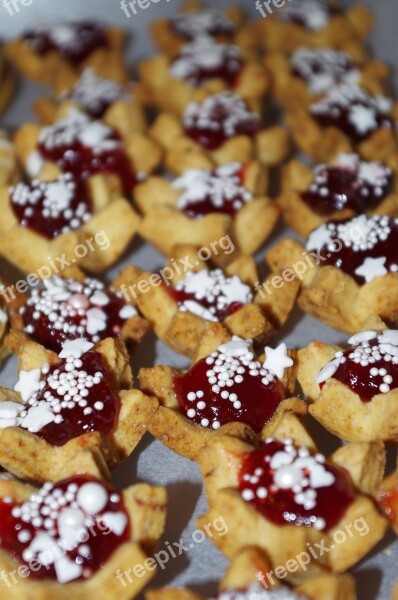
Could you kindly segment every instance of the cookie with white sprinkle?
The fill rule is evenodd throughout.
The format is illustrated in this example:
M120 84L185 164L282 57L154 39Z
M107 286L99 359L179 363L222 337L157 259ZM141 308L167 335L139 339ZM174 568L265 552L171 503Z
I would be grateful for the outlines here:
M237 46L231 44L217 43L211 36L200 36L184 46L176 57L171 58L164 54L159 55L141 62L138 67L142 82L152 99L152 103L160 110L180 115L188 104L193 101L200 100L216 91L229 90L233 91L244 99L259 101L266 96L270 85L269 77L265 69L252 55Z
M101 457L86 449L83 460L78 463L71 461L61 466L55 483L47 482L40 488L13 480L0 480L0 506L3 517L1 521L0 565L5 575L0 584L2 590L10 589L11 585L18 586L19 593L26 597L33 594L55 600L62 596L67 600L80 596L101 595L104 586L114 589L115 573L121 573L127 564L132 566L142 564L155 549L164 528L167 499L164 488L151 486L144 483L131 486L122 491L114 489L102 476ZM154 574L153 569L129 586L129 598L134 598ZM19 565L18 571L10 570L16 558Z
M265 357L257 357L253 350L251 340L244 340L235 336L231 338L225 335L221 328L217 329L213 326L205 333L189 370L178 370L165 366L158 366L148 369L141 369L139 376L141 389L158 399L159 407L149 426L151 433L174 451L193 460L197 460L203 447L211 437L242 423L263 437L269 435L280 423L286 414L304 415L307 407L300 399L293 397L295 380L294 353L283 344L274 349L270 347L265 347Z
M398 441L398 428L394 417L398 407L398 334L396 330L386 329L382 331L368 330L354 335L348 341L348 348L331 346L317 341L298 353L298 379L305 394L311 403L309 411L323 426L343 440L354 442Z
M212 535L212 542L228 557L234 556L245 547L253 546L265 552L269 558L272 568L285 564L290 556L298 556L317 540L322 539L328 552L321 557L312 555L305 566L286 573L286 581L295 586L325 570L331 572L344 572L368 554L383 537L388 526L387 521L379 512L371 496L380 482L385 458L385 450L370 444L364 451L355 444L347 446L327 458L319 452L314 442L295 416L282 420L270 439L250 438L244 426L232 432L213 436L198 457L210 509L199 520L199 525L209 522L218 515L223 515L226 526L222 533ZM365 536L360 528L347 540L337 543L335 534L358 519L364 519Z
M38 481L55 480L63 463L72 458L77 461L86 448L96 448L103 451L106 463L112 467L118 464L132 452L146 431L146 425L157 404L154 399L148 398L133 387L129 356L123 342L110 338L95 344L82 338L65 341L58 355L33 342L28 342L22 346L19 356L19 377L13 391L2 388L0 402L0 465L22 479ZM10 449L18 447L20 453Z
M243 254L253 254L267 239L276 225L279 215L278 206L267 196L268 184L268 173L257 160L245 164L234 162L212 169L187 169L177 178L171 181L164 178L151 176L144 182L137 185L134 191L134 198L144 217L140 225L140 234L148 241L159 248L167 256L171 256L173 246L192 242L206 248L211 241L230 235L236 248Z

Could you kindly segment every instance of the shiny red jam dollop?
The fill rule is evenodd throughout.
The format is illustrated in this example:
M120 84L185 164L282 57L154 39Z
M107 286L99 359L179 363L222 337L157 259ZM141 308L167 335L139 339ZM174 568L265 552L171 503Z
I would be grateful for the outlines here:
M238 163L232 163L219 167L213 171L195 170L189 170L173 182L173 187L183 192L178 201L177 208L190 218L197 219L212 213L226 214L232 217L248 203L252 200L253 196L243 185L245 167Z
M367 331L354 335L349 341L351 347L345 351L338 351L335 356L320 372L317 377L317 381L321 389L330 378L336 379L351 389L354 393L358 394L363 402L370 402L375 395L386 394L398 388L398 330L387 330L381 334L373 331Z
M316 213L322 215L328 215L334 212L349 209L357 213L370 211L380 204L392 191L392 171L379 162L362 162L357 155L341 155L333 165L320 165L315 168L314 175L314 180L309 189L301 195L304 202Z
M210 38L198 38L194 43L184 46L180 55L172 63L170 69L170 73L173 78L184 80L193 86L197 87L212 79L221 79L233 88L237 85L239 76L243 66L243 62L241 53L238 47L230 45L216 43Z
M250 111L244 100L229 92L224 92L207 98L201 105L193 102L188 105L183 116L183 122L186 134L200 145L209 150L216 150L227 140L240 135L253 137L260 131L260 122L259 115Z
M75 178L72 173L64 173L54 181L46 182L35 180L30 184L20 183L10 189L10 198L11 206L15 215L22 227L29 228L49 240L80 228L90 220L92 215L92 202L86 191L84 183Z
M179 310L183 312L190 312L210 321L221 321L252 301L253 297L250 287L243 283L237 276L227 277L220 268L212 270L204 270L197 272L188 272L184 278L176 284L175 288L168 288L169 292L178 304Z
M337 526L356 497L349 474L343 469L327 464L323 455L311 455L308 448L296 448L290 440L278 441L270 439L262 446L244 456L239 476L239 490L243 499L263 515L266 519L279 526L290 525L313 527L319 530L328 531Z
M393 129L394 125L389 114L391 103L387 98L370 96L366 91L359 87L354 85L343 84L334 88L324 99L310 107L310 114L319 124L325 127L329 126L338 128L354 142L359 143L367 139L373 133L380 129Z
M19 416L19 426L33 432L53 446L62 446L72 439L89 432L97 431L103 434L109 434L114 428L120 411L120 401L113 374L102 355L94 351L87 351L78 358L71 355L57 365L43 367L41 380L37 390L25 403L24 409Z
M137 182L130 157L126 153L118 132L99 121L90 120L85 114L73 110L65 119L57 121L54 125L44 128L40 134L38 150L42 160L56 163L62 171L71 172L79 179L85 180L94 174L114 174L119 177L124 191L129 194Z
M334 266L340 269L353 278L360 284L369 283L377 277L398 272L398 219L395 220L380 216L368 217L361 215L350 220L338 222L331 221L312 232L308 239L307 246L307 251L316 251L319 266Z
M284 399L284 389L276 377L256 359L246 343L241 340L225 344L209 356L196 363L186 374L174 378L174 390L182 413L197 424L207 428L217 429L226 423L239 421L248 425L258 433L273 417L279 405Z
M26 32L22 39L38 54L44 55L52 51L56 50L69 62L74 65L79 65L88 58L96 50L100 48L106 48L108 44L106 33L102 26L92 22L86 22L82 21L78 23L69 22L61 24L55 24L51 27L39 26L32 30Z
M170 22L170 28L175 34L187 40L193 40L204 36L219 37L219 36L228 38L233 36L235 32L235 26L222 11L214 8L208 8L210 9L180 14L174 17Z
M121 296L114 291L106 289L100 281L88 278L81 282L71 279L63 279L58 276L44 280L44 289L33 289L31 296L20 310L25 331L37 342L49 349L57 352L61 351L64 341L84 338L94 343L109 337L118 337L127 319L136 314L135 309L125 304Z
M124 543L130 540L131 532L131 524L123 499L120 493L100 480L87 476L75 476L55 484L47 483L22 503L18 503L11 498L1 498L0 503L0 548L9 553L18 566L27 565L30 579L52 579L61 584L67 584L73 581L88 580L104 566L115 551Z

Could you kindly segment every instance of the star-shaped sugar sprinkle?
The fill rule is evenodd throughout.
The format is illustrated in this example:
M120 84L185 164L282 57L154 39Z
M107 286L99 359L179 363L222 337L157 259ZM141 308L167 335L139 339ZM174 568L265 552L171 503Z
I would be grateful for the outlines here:
M59 358L67 358L71 356L78 359L95 345L83 338L79 338L74 340L69 340L63 343L62 350L59 354Z
M228 356L241 356L246 354L251 351L252 345L252 340L244 340L237 336L233 336L232 341L226 343L219 346L218 351Z
M363 277L367 284L377 277L387 274L388 272L385 266L386 257L374 258L369 257L365 259L362 265L355 270L356 274Z
M21 370L19 374L19 379L17 383L14 387L14 391L19 392L21 395L24 402L28 401L40 387L40 383L41 369L33 369L35 370L27 371Z
M286 344L284 342L274 349L270 347L266 346L264 350L265 350L266 358L263 364L264 367L272 373L279 379L283 378L285 369L293 366L293 359L288 356Z
M0 307L0 323L6 323L8 321L8 317L6 312L2 309Z
M310 235L307 242L306 249L310 251L311 250L318 250L322 248L328 244L332 239L332 233L330 229L328 229L326 225L322 225L322 226L314 230Z
M356 129L360 134L365 134L369 131L374 130L377 126L376 114L374 108L359 105L355 105L351 110L349 114L349 120Z

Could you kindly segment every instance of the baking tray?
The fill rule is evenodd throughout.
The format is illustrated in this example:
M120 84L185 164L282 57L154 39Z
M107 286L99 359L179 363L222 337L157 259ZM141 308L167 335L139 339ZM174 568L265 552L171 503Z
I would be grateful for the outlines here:
M200 543L192 543L192 533L196 530L195 519L206 511L206 503L202 488L199 469L195 464L173 453L148 434L129 459L113 473L113 483L121 488L142 480L167 486L169 497L167 526L159 548L184 538L188 551L168 562L157 574L150 586L188 586L205 596L212 596L228 564L226 558L207 540ZM38 22L67 19L92 18L125 28L131 34L126 56L133 73L135 62L150 55L154 50L147 32L150 20L174 14L180 6L180 0L159 0L127 19L118 0L69 0L31 0L29 7L19 4L20 10L11 16L0 1L0 38L16 37L27 27ZM398 541L390 532L370 555L352 571L356 576L359 600L390 600L394 580L398 579L397 569ZM376 13L377 25L371 39L371 45L376 57L393 65L398 62L396 36L398 17L398 0L363 0ZM290 347L299 347L317 339L332 343L344 342L348 337L306 316L297 309L275 342L284 341ZM12 130L24 122L34 119L31 109L32 101L39 95L47 95L49 90L25 81L20 81L17 95L11 107L1 120L1 125ZM187 360L169 350L151 334L145 340L133 358L133 369L136 374L139 368L161 363L181 367L188 365ZM155 270L164 265L164 258L147 244L136 241L124 260L105 275L110 282L122 267L132 262L148 270ZM338 441L309 419L309 424L322 451L327 454L336 447ZM242 5L254 19L259 15L255 8L255 0L212 0L209 4L222 8L232 3ZM16 361L11 357L0 374L0 384L9 388L15 384ZM263 264L264 251L282 237L292 233L282 225L257 257L259 266Z

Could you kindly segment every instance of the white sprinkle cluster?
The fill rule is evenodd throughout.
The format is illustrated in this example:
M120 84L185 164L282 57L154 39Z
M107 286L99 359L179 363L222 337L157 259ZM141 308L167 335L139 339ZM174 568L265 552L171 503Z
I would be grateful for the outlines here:
M108 490L98 481L89 481L82 485L72 482L64 490L59 486L47 483L22 504L13 507L11 513L14 518L23 523L21 528L18 522L15 528L17 540L23 545L22 558L26 562L36 559L42 567L54 566L58 583L65 583L93 573L89 564L83 564L85 559L90 560L95 554L95 534L93 539L92 527L101 522L107 525L108 531L120 536L125 531L128 521L126 514L111 506L120 502L120 496L116 493L109 494ZM77 552L77 557L73 559L68 556L67 552ZM108 527L109 522L113 522L113 527Z
M56 47L62 52L68 53L69 50L73 50L76 45L84 44L86 35L90 41L91 32L87 32L84 26L84 23L70 22L59 22L43 23L37 24L30 28L30 31L38 35L43 35L49 38L54 45ZM34 49L39 41L34 38L28 38L27 41ZM99 27L96 24L96 29Z
M325 4L312 0L302 0L299 2L294 2L284 7L283 11L278 11L278 18L283 21L297 21L302 24L308 29L313 31L317 31L327 26L330 18L329 12Z
M236 46L218 43L212 38L208 36L202 36L197 38L191 43L184 46L180 56L171 64L170 71L170 75L175 78L185 80L194 85L198 85L198 71L209 72L226 65L231 73L235 72L237 75L240 70L242 57L240 49Z
M196 38L205 35L212 35L216 30L227 34L233 34L235 30L233 23L220 9L210 8L206 10L191 12L187 12L184 14L179 14L172 19L172 23L176 31L189 38Z
M333 377L340 366L348 361L358 364L362 367L368 367L368 372L367 376L369 380L377 380L380 393L385 394L391 391L391 385L394 381L391 371L398 363L398 330L387 330L381 334L374 331L367 331L357 334L350 338L349 342L353 347L347 358L342 351L336 352L334 359L325 365L318 374L316 378L316 383L321 384Z
M104 105L108 106L118 100L129 97L124 87L112 80L98 77L92 69L86 68L72 89L62 94L61 99L67 98L74 101L90 113L98 113Z
M390 181L392 174L392 170L380 162L374 161L370 162L362 161L357 154L340 154L331 165L317 165L314 170L314 180L309 189L312 192L325 197L329 194L328 183L328 170L337 168L350 171L355 176L355 180L350 184L354 189L358 190L360 195L366 198L372 195L381 199Z
M73 230L77 230L91 219L92 215L88 207L86 202L79 202L75 207L71 206L75 199L76 191L76 183L71 173L63 173L54 181L47 182L35 180L29 185L21 183L10 189L10 197L13 204L23 207L23 220L20 225L27 227L29 226L29 220L37 214L38 204L42 217L48 220L63 218L68 223L58 232L63 234Z
M333 88L327 96L319 102L314 104L310 108L310 113L315 116L328 116L338 119L347 113L346 119L355 129L358 135L366 135L380 127L391 128L391 122L389 116L392 104L391 100L382 96L373 97L363 89L355 85L343 84ZM382 118L379 124L377 118Z
M387 241L392 231L392 225L398 225L398 218L392 221L387 217L375 216L369 217L362 215L345 222L339 223L331 222L316 229L310 235L307 244L307 250L320 250L325 248L335 253L335 241L340 240L346 248L351 248L356 252L366 252L373 249L378 243ZM392 272L396 269L391 268Z
M105 152L112 151L121 146L121 142L114 138L114 130L106 125L101 120L92 120L85 114L76 110L70 110L68 116L57 121L52 125L42 129L39 138L39 142L49 151L74 145L75 143L79 143L86 147L91 149L93 153L99 155Z
M188 272L183 280L179 281L174 289L194 296L193 298L185 300L179 305L179 310L192 313L210 321L217 321L217 313L224 311L233 303L247 304L251 302L253 297L250 287L240 281L239 276L226 277L221 269L210 270L204 270L197 272ZM204 302L210 304L208 308L202 305Z
M360 71L352 62L348 54L344 52L335 50L329 48L319 49L312 49L303 47L296 50L292 56L291 61L291 66L305 81L313 94L319 94L328 92L334 86L341 83L358 84L360 77Z
M224 591L213 600L306 600L303 596L297 594L285 586L267 590L259 584L252 584L246 591L230 590Z
M208 171L196 169L191 169L184 172L182 176L174 180L172 184L174 188L185 191L178 200L177 209L183 210L207 199L216 209L220 209L232 202L235 211L240 210L244 205L252 200L253 196L242 184L239 174L242 168L241 163L231 163L219 167L213 171Z
M94 410L88 403L87 398L90 393L90 389L102 382L104 375L100 371L92 375L81 369L83 362L79 359L69 356L64 364L49 374L50 366L44 366L41 371L44 377L37 392L25 402L25 409L21 411L19 426L33 432L38 432L37 425L34 417L38 414L46 411L48 418L56 424L60 424L63 420L62 411L72 409L77 405L84 409L84 415L91 415ZM103 410L104 404L99 401L94 404L94 409L99 411ZM44 387L49 387L52 391L48 390L43 393Z
M30 297L27 302L27 306L34 307L33 320L39 322L43 316L47 317L53 329L61 331L67 336L83 337L95 343L101 340L100 334L108 327L108 314L102 309L109 305L111 301L103 283L93 278L87 278L82 282L71 279L64 279L60 277L54 277L43 280L44 289L33 289ZM35 325L30 323L25 326L24 331L30 335L35 335ZM129 318L122 308L118 315L122 319ZM23 305L20 309L20 315L25 315L26 309ZM135 309L131 307L132 315L136 313ZM77 316L79 320L79 324L74 322Z
M253 474L245 474L243 479L252 485L260 484L254 490L248 487L243 489L241 494L244 501L251 501L255 498L266 499L270 495L282 490L292 490L294 494L294 502L307 510L313 510L317 505L317 492L318 488L331 487L335 482L335 476L325 468L325 457L321 454L311 455L307 447L296 448L290 438L283 441L284 449L276 452L273 456L265 455L265 461L273 473L273 480L268 489L261 484L261 477L265 472L263 468L256 468ZM325 529L326 523L323 518L312 516L308 518L311 525L319 530ZM273 443L273 438L266 439L266 444ZM297 524L301 524L299 519Z
M254 377L261 377L262 385L269 385L274 379L274 375L263 366L255 357L251 347L251 340L243 340L235 336L232 341L222 345L205 360L210 369L206 373L207 381L213 393L220 396L223 400L229 400L237 411L243 406L237 393L229 391L231 387L242 384L246 375ZM203 390L189 391L186 399L192 403L192 408L188 409L187 416L193 419L198 412L206 408ZM218 429L221 424L215 417L211 424L207 418L201 419L201 425L207 428L210 424L213 429Z
M195 128L217 132L223 132L224 136L228 138L233 137L238 133L240 127L260 122L259 115L251 111L243 100L238 96L230 92L223 92L206 98L201 104L192 101L185 110L183 117L183 123L186 128Z

